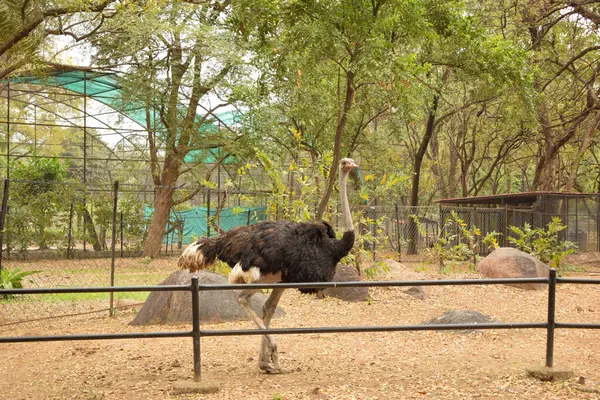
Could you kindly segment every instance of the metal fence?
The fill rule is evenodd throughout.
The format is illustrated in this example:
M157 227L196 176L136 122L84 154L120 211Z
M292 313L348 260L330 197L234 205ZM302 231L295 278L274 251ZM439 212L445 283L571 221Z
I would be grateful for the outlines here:
M154 291L189 291L192 295L192 331L123 333L121 334L100 334L45 336L0 337L0 343L36 342L43 341L133 339L146 338L189 337L193 338L194 380L201 381L200 361L201 357L200 338L218 336L237 336L275 334L347 333L375 332L464 330L485 329L547 329L545 367L552 367L554 363L554 343L555 329L563 328L580 329L600 329L600 324L572 323L557 322L555 317L556 305L556 286L563 283L591 285L600 285L600 280L576 278L558 278L555 269L551 269L548 278L488 279L402 281L302 283L270 284L247 284L242 287L250 289L300 288L357 287L390 287L413 286L476 285L517 284L542 283L548 284L547 320L543 322L463 324L411 325L330 327L220 330L200 330L199 311L199 290L236 290L242 285L200 285L197 277L193 277L190 285L178 285L123 287L69 288L49 288L6 290L0 290L0 296L19 294L98 293Z

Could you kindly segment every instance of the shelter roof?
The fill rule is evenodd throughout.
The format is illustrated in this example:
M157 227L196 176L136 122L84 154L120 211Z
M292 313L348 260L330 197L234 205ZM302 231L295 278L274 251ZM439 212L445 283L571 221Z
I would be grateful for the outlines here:
M512 193L492 195L457 198L449 198L436 200L437 203L444 204L471 205L488 205L497 204L501 205L506 204L514 205L523 204L532 204L537 201L540 196L559 197L563 198L568 197L584 198L585 197L598 197L600 194L596 193L555 192L547 191L534 191L532 192L528 192Z

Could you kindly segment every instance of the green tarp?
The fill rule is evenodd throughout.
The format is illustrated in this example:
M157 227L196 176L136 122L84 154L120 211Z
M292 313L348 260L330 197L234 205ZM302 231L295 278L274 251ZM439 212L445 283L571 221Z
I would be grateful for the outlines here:
M218 220L215 218L216 210L211 209L211 218L212 222L210 232L212 237L217 234L215 227L218 224L223 231L228 231L237 226L254 224L260 221L266 220L266 207L255 207L249 208L235 207L231 208L223 209ZM170 217L170 221L182 220L184 224L183 233L183 244L186 245L198 238L207 236L207 208L203 207L198 207L184 211L172 211ZM178 243L179 239L179 229L177 229L163 238L163 243ZM153 211L152 207L146 207L145 214L149 221Z
M9 81L13 84L25 84L58 87L87 96L121 113L144 128L147 126L146 111L141 102L137 104L130 101L124 101L122 97L122 88L114 73L107 73L63 67L63 69L48 72L45 76L16 76L2 82ZM199 132L216 132L220 122L230 126L239 122L241 118L241 112L230 111L217 114L209 119L200 127ZM210 149L192 151L186 157L185 162L195 162L214 163L221 155L221 149L217 147ZM150 125L160 129L163 125L157 117ZM228 164L237 162L233 157L229 157L224 163ZM150 118L154 118L154 113L150 113Z

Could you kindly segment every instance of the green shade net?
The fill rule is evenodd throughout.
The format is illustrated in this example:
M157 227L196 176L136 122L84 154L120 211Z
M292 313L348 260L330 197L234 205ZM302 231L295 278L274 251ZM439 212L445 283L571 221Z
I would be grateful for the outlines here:
M198 238L207 236L208 231L207 226L207 207L198 207L189 210L181 211L172 211L169 220L174 221L178 219L183 221L183 239L182 243L186 245L191 243ZM220 228L224 231L228 231L238 226L253 224L266 220L266 207L253 207L249 208L237 207L224 209L220 212L219 224ZM163 236L163 243L167 244L178 243L180 234L179 229L175 229L171 234ZM211 209L210 214L214 224L210 226L211 236L215 236L217 233L214 227L218 222L214 218L217 210ZM151 218L153 211L153 207L145 207L145 214L147 221Z
M134 102L124 102L122 95L123 88L118 82L115 74L73 68L72 69L65 68L50 72L44 76L20 76L11 78L7 81L13 84L23 84L59 87L91 98L119 112L144 128L148 126L145 107ZM216 118L212 118L200 127L199 132L217 132L219 122L229 126L239 122L241 118L240 112L225 112L216 115ZM185 158L185 162L194 162L213 163L219 158L221 151L220 147L206 150L191 151ZM150 112L150 125L162 130L163 126L158 117L158 112ZM224 163L232 163L236 162L233 157L229 157ZM197 118L203 118L200 114Z

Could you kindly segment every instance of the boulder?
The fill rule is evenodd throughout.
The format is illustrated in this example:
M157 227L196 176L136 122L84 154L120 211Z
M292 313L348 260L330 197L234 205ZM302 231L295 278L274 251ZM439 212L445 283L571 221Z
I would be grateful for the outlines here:
M409 289L405 290L404 293L409 295L417 299L421 300L425 300L426 296L424 289L420 286L411 286L413 287L409 287Z
M319 297L323 297L327 296L336 298L350 302L368 301L369 293L367 287L341 287L339 288L327 288L320 292ZM341 282L362 281L357 271L354 267L341 264L337 266L335 274L332 280L334 282Z
M458 324L470 324L493 323L499 322L489 316L476 311L466 310L450 310L438 317L423 322L424 325ZM476 331L470 329L466 329L462 330L456 330L457 333L471 333Z
M192 308L191 293L187 291L162 291L150 293L144 305L129 325L179 324L192 322ZM249 319L246 313L242 310L237 301L239 290L218 290L204 291L200 290L199 295L199 304L200 322L221 322L235 320L245 320ZM199 277L199 284L226 284L228 280L224 276L204 270L196 272L192 274L182 269L173 273L159 285L189 285L193 276ZM267 298L265 295L258 293L251 297L251 305L258 315L262 315L262 307ZM278 307L274 314L274 318L281 317L285 313Z
M402 264L392 259L387 259L382 261L388 268L387 278L391 280L396 280L400 281L405 280L413 281L417 280L421 280L425 278L422 274L414 271ZM405 290L404 293L421 300L425 300L426 296L425 288L421 286L412 286Z
M508 247L503 247L495 250L479 262L477 268L477 272L488 278L526 278L549 277L549 267L533 256L517 249ZM534 290L541 290L547 288L547 284L521 284L511 285L521 289Z

